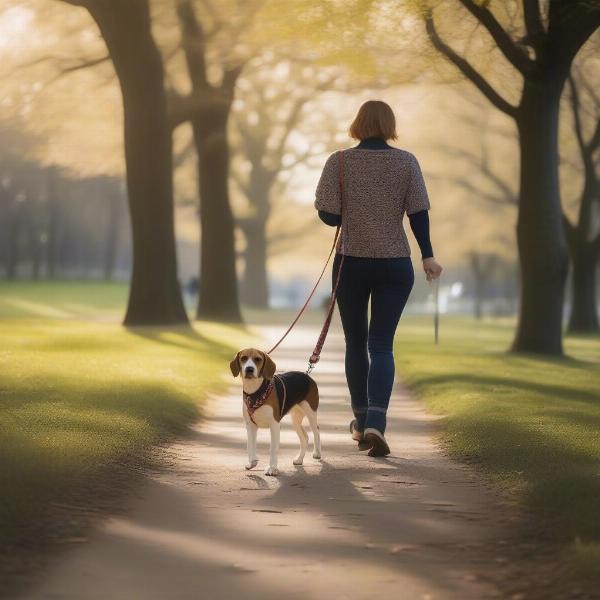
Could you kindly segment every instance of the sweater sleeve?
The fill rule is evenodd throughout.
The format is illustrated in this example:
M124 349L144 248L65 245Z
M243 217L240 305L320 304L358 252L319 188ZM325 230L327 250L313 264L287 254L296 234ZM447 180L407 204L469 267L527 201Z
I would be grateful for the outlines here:
M330 226L336 226L341 225L341 215L324 211L319 209L318 214L319 218L326 224Z
M405 209L407 216L417 212L430 209L430 204L427 190L420 166L416 157L412 154L410 174L410 179L405 199Z
M316 189L315 196L314 206L317 210L340 215L341 213L341 202L338 173L338 168L339 158L337 152L330 155L325 164Z
M428 210L422 210L409 215L409 219L411 228L421 251L422 259L433 257L433 252L430 239Z

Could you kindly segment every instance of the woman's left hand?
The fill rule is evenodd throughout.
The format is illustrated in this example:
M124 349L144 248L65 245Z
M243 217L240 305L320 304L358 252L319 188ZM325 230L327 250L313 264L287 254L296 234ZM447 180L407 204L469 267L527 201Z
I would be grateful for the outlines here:
M441 265L436 261L434 257L430 257L423 260L423 268L425 272L427 281L431 281L435 279L439 278L443 269Z

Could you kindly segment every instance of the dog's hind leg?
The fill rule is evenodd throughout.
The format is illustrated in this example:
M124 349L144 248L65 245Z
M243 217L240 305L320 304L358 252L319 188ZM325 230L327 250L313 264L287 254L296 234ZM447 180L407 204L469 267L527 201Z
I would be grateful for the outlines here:
M293 461L293 465L302 465L303 461L308 445L308 436L302 424L305 414L299 407L295 406L290 412L293 426L299 438L300 444L300 451L297 457Z
M307 417L313 434L313 458L317 459L321 459L321 446L320 435L317 418L317 413L311 407L307 401L302 401L299 406L300 406Z

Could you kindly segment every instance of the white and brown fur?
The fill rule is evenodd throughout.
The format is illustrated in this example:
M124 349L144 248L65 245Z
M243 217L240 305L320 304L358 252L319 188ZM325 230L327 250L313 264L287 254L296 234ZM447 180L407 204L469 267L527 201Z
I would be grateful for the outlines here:
M244 420L246 425L248 458L246 469L252 469L257 466L257 428L269 428L271 437L269 466L265 471L265 475L278 476L278 454L280 435L280 422L281 418L276 388L274 386L262 405L252 415L254 422L250 417L245 402L242 402ZM306 416L313 434L314 445L312 458L321 459L321 445L317 417L317 411L319 403L319 395L316 383L311 378L308 390L303 400L289 410L293 426L299 438L300 444L300 452L293 461L293 465L302 465L308 445L308 435L302 424ZM235 378L241 373L243 382L243 391L249 394L254 393L261 385L265 379L272 379L275 372L276 366L272 359L265 353L254 348L246 348L239 351L230 363L231 372Z

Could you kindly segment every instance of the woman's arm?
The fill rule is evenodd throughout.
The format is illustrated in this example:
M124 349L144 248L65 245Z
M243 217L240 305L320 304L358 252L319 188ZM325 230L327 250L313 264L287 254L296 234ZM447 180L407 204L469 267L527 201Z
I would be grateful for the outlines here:
M319 210L318 213L319 218L326 224L330 226L337 226L341 224L341 215L329 212L323 210Z
M422 263L426 276L427 282L436 279L441 275L442 269L433 256L433 252L429 236L429 222L428 211L430 204L426 186L420 166L417 159L412 154L411 175L405 201L405 209L410 221L411 227L421 250L422 256Z
M429 223L428 210L422 210L415 213L408 215L411 227L421 251L423 268L425 272L427 281L430 281L439 277L443 269L434 258L429 233Z
M421 251L422 259L433 257L433 252L430 237L430 231L428 211L426 209L408 215L411 228Z

